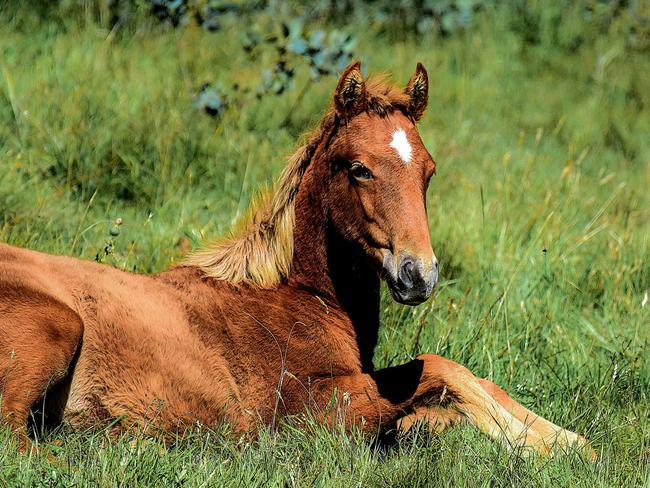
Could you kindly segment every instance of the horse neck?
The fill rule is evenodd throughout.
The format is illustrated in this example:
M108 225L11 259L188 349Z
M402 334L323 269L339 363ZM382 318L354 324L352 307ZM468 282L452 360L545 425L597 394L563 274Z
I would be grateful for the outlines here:
M346 240L330 226L323 188L328 188L328 171L323 171L328 166L323 162L313 162L312 167L304 176L296 197L294 237L294 253L289 284L309 289L342 310L350 319L348 323L336 325L350 328L348 332L356 337L364 370L372 370L372 358L377 340L379 323L380 283L377 272L368 265L359 246Z

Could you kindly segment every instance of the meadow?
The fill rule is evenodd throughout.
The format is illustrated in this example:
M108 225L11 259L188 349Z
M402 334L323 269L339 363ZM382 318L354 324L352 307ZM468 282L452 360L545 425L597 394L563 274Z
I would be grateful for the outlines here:
M433 248L441 263L441 279L432 300L415 308L395 304L385 293L376 367L397 365L425 351L443 355L496 382L528 408L590 439L600 458L592 465L575 452L549 460L506 450L470 428L458 428L436 435L420 429L385 446L357 433L349 435L314 424L301 430L288 420L278 432L262 430L257 441L233 440L224 430L192 432L170 447L144 434L126 434L112 440L105 428L86 432L52 431L39 438L40 454L18 455L9 432L0 429L0 486L650 486L650 79L649 47L631 42L620 18L603 31L591 33L572 12L565 12L555 34L540 27L533 42L520 32L517 14L505 8L486 8L476 14L470 28L442 36L434 32L407 34L379 29L370 23L336 24L336 29L355 34L354 55L369 73L387 73L404 84L420 60L428 69L431 81L429 109L420 125L421 136L439 166L427 195ZM0 241L50 253L71 255L142 273L162 271L204 240L226 233L261 187L271 184L302 137L327 107L336 79L328 75L313 81L305 64L295 63L295 88L255 96L263 67L274 55L264 50L255 59L246 54L239 40L246 21L229 16L214 33L191 22L176 29L141 12L112 29L105 13L89 7L28 9L10 1L0 14ZM238 91L214 118L195 105L203 83ZM272 15L261 11L254 20L266 29L274 25ZM561 41L576 31L585 39L575 47ZM565 3L548 1L561 11Z

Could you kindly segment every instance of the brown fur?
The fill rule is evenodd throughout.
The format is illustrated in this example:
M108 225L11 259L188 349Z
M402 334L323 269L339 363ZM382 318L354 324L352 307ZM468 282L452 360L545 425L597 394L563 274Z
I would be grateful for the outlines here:
M25 430L30 411L44 397L45 414L78 426L121 418L125 424L174 431L199 423L209 427L226 420L239 432L275 422L279 415L298 414L309 408L324 421L340 421L374 432L397 426L407 428L414 422L428 422L433 429L467 420L491 436L512 445L528 446L546 454L556 440L562 448L585 440L533 415L490 383L476 378L462 366L437 356L423 355L403 365L377 371L371 363L379 325L379 275L383 266L404 251L434 266L425 205L426 186L436 166L418 136L415 124L425 110L428 85L426 72L420 65L404 91L380 81L363 82L357 62L344 71L335 93L333 108L290 161L272 198L255 207L239 234L191 256L182 266L148 277L69 257L53 256L0 244L0 387L2 419L19 432ZM389 145L392 132L399 128L405 131L412 146L412 161L406 165ZM351 170L352 161L361 161L373 175L372 180L356 180ZM339 408L327 410L332 399Z

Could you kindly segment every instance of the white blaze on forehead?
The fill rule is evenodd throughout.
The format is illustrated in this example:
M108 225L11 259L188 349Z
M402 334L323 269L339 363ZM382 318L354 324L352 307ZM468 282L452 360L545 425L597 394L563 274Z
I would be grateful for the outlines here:
M397 152L404 163L410 163L412 155L412 148L407 138L407 136L404 130L400 128L394 131L390 147L394 148Z

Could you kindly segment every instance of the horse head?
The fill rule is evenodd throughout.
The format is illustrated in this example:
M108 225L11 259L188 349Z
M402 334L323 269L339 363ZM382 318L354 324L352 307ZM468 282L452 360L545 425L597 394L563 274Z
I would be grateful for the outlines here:
M397 89L380 81L365 83L358 62L354 62L344 71L334 93L334 109L340 125L328 145L327 158L331 163L328 194L325 203L331 224L340 235L359 244L372 265L376 267L387 284L394 299L399 302L412 305L429 299L438 277L438 263L431 246L426 205L426 193L429 182L435 171L435 163L421 140L416 125L426 109L428 98L428 75L420 63L404 89Z

